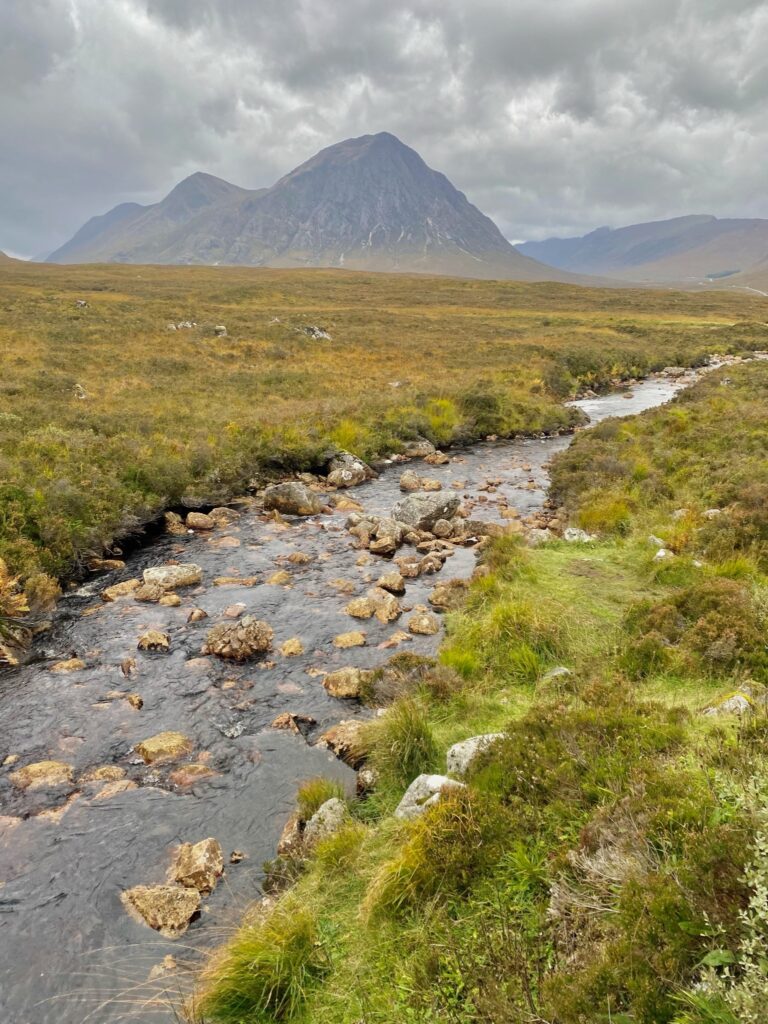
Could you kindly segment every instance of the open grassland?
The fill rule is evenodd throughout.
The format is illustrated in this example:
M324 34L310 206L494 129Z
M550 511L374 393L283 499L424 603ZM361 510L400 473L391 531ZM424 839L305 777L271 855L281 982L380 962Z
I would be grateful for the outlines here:
M319 467L330 446L339 445L367 458L390 451L417 433L443 444L489 433L506 434L564 428L573 418L559 403L582 386L601 387L613 378L637 376L670 363L696 364L712 351L745 351L756 343L764 300L743 295L654 293L321 271L294 272L204 268L113 266L60 267L11 263L0 271L0 558L24 580L43 573L59 577L171 505L222 501L263 472ZM311 325L325 328L332 338L315 340L303 330ZM167 324L193 320L198 326L171 332ZM227 337L216 338L214 326L226 325Z
M216 1024L453 1022L457 1024L759 1024L768 1018L768 718L766 712L768 609L768 465L768 364L755 362L710 375L667 407L583 433L554 465L555 492L575 521L601 532L593 542L524 548L517 537L501 537L488 551L462 608L452 613L439 664L400 656L369 686L368 700L388 708L361 736L361 749L380 778L369 798L349 802L349 824L317 845L308 859L281 858L273 877L295 879L272 908L257 907L225 948L211 959L188 1019ZM391 815L409 781L421 772L444 772L447 747L472 734L505 733L470 766L466 788L452 792L414 822L400 822ZM314 780L301 797L305 817L338 790ZM751 712L703 715L737 692Z

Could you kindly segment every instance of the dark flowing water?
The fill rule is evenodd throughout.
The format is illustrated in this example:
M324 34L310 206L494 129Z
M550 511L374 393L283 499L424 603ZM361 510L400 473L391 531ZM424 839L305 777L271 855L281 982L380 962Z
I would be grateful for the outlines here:
M398 651L434 654L441 637L415 637L392 650L377 647L405 625L351 620L343 606L371 586L390 563L374 557L361 566L341 512L279 525L253 511L208 535L164 537L133 556L125 570L95 579L66 598L36 653L42 659L0 676L0 761L17 754L18 761L0 768L0 1020L5 1024L72 1024L135 1021L167 1024L174 1020L170 999L184 984L184 971L149 978L152 969L169 953L181 964L222 939L257 893L262 861L272 857L283 824L294 808L297 785L321 773L354 785L353 771L311 742L326 726L364 712L355 703L333 700L310 670L376 666ZM496 497L503 496L524 515L543 506L548 480L545 463L571 441L567 436L480 444L459 452L447 466L413 466L474 505L472 517L497 521ZM173 846L215 836L227 852L242 850L247 859L231 867L182 940L165 940L127 915L119 899L124 888L164 882ZM238 666L199 656L205 635L228 606L240 603L275 629L275 653L265 662ZM201 565L204 584L179 591L183 604L176 608L137 603L131 596L106 605L97 595L105 587L170 559ZM195 752L189 760L206 762L215 775L181 789L168 777L175 766L145 766L132 750L136 743L163 730L182 731L194 741ZM634 414L667 401L693 378L651 379L626 392L578 402L594 422L610 416ZM72 764L76 784L59 790L17 790L8 779L12 770L45 759ZM403 466L391 466L380 478L348 492L370 513L387 514L400 495L398 482ZM405 607L423 602L438 579L471 575L475 559L471 548L457 548L440 575L408 580ZM76 783L87 770L104 765L120 765L137 787L99 800L97 785ZM319 725L309 740L268 727L283 710L313 716ZM150 627L170 633L170 655L141 654L136 639ZM367 646L342 652L332 645L335 635L357 629L367 632ZM50 672L52 662L77 655L88 667L65 676ZM124 700L103 700L108 691L139 692L145 705L137 712ZM213 586L215 576L259 576L256 586ZM293 636L301 639L305 654L283 658L278 647ZM291 573L289 586L263 582L279 568ZM192 625L185 621L192 607L204 608L210 618ZM128 657L137 659L137 674L126 680L120 663ZM299 550L313 557L307 565L291 565L286 557ZM354 595L338 593L331 580L352 580ZM493 495L480 490L488 478L503 481Z

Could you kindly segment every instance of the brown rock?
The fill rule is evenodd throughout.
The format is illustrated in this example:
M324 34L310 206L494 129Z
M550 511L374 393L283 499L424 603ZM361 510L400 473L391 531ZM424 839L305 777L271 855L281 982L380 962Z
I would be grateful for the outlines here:
M182 564L151 567L143 571L143 580L145 584L157 584L167 591L199 584L202 579L202 569L194 563L182 563Z
M398 548L398 544L394 537L390 536L377 537L369 543L369 549L371 553L386 557L394 555Z
M304 552L297 551L290 554L287 558L288 562L295 565L304 565L309 564L312 560L312 556Z
M240 661L246 660L256 655L271 650L274 632L268 624L249 615L234 623L220 623L213 627L208 634L202 653L215 655L222 658Z
M110 571L116 571L125 568L125 561L118 559L93 559L88 562L88 569L93 572Z
M181 516L173 512L166 512L164 515L165 529L166 533L173 535L185 535L187 531L182 520Z
M181 766L173 770L169 775L169 779L173 785L182 788L188 787L206 779L213 778L216 774L211 768L203 764L194 763Z
M178 607L182 604L181 599L177 594L169 593L171 594L165 594L158 602L160 606L171 607Z
M400 595L405 592L405 584L404 579L401 573L396 571L392 571L382 575L377 582L377 587L387 591L393 594Z
M288 820L284 827L277 845L277 850L278 856L285 857L290 857L298 855L301 851L303 843L303 822L297 811Z
M224 870L223 851L218 841L212 837L193 844L185 843L180 846L175 859L174 870L174 880L186 888L193 888L204 894L212 892Z
M10 774L10 780L16 788L34 790L40 788L71 784L74 778L72 765L57 761L49 760L30 764Z
M128 595L134 592L140 585L139 579L132 579L110 586L100 593L101 599L106 602L111 602Z
M208 618L208 614L203 609L199 608L194 608L190 613L187 619L187 623L195 623L203 620Z
M213 580L213 586L233 586L252 587L258 583L258 576L247 577L231 576L223 576L217 577Z
M426 479L422 479L422 490L430 492L442 491L442 483L436 479L424 478Z
M272 585L287 585L291 583L292 578L290 573L285 570L279 570L271 575L266 581L267 584Z
M363 740L363 734L364 724L357 721L345 720L327 730L319 739L317 745L328 749L338 758L356 769L360 767L364 761L367 753Z
M108 782L93 796L93 801L98 801L108 799L121 793L138 789L137 785L134 781L127 779L121 779Z
M227 526L240 519L241 513L233 509L226 507L215 507L208 513L208 517L218 526Z
M401 491L408 493L420 490L422 485L422 481L420 476L412 470L408 469L402 474L399 481L399 487Z
M358 646L364 646L366 642L366 634L361 631L352 631L347 633L341 634L335 637L332 644L337 648L342 649L347 649Z
M323 678L323 686L330 695L339 699L360 699L362 685L370 678L372 673L353 667L346 667L328 674Z
M85 662L78 658L67 659L56 663L51 666L50 671L59 674L66 674L72 672L81 670L86 668Z
M166 592L165 588L156 583L151 584L144 584L138 587L134 592L134 597L138 602L154 603L158 603Z
M310 716L301 715L288 712L284 712L277 716L271 723L271 728L284 731L289 731L299 735L306 735L310 728L316 724L316 720Z
M304 652L304 647L300 639L296 637L287 640L280 646L280 653L285 657L301 656Z
M104 765L90 769L81 776L80 783L99 781L112 782L122 780L125 776L125 770L119 766L115 765Z
M170 649L170 637L166 633L155 630L150 630L139 639L137 646L139 650L150 652L156 652L167 653Z
M186 517L186 524L187 528L199 531L208 531L214 529L216 522L212 517L207 514L196 512L189 512Z
M428 464L433 465L443 465L449 463L451 459L445 454L438 450L424 457L424 461Z
M170 761L190 753L193 748L193 743L190 738L178 732L166 731L149 738L136 745L135 752L148 764Z
M358 597L347 604L345 608L346 613L353 617L361 619L370 619L376 611L376 606L373 600L368 597Z
M134 912L149 926L169 938L174 938L183 934L194 916L200 909L201 901L200 893L196 890L173 885L145 886L141 885L122 893L121 898L127 910Z

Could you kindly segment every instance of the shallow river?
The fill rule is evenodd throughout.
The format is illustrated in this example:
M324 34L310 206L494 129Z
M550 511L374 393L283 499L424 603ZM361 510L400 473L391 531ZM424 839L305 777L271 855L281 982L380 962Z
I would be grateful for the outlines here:
M313 669L328 671L347 665L374 667L399 651L434 654L441 637L418 637L386 650L378 647L404 625L352 620L343 610L351 594L339 594L330 581L342 578L354 583L353 595L363 595L390 563L377 558L361 566L342 512L278 525L253 511L210 534L160 538L130 558L126 569L90 581L63 601L31 664L0 675L0 761L17 754L16 764L0 767L0 1020L5 1024L73 1024L130 1021L170 1024L175 1018L169 1002L183 983L184 971L148 977L166 954L193 963L197 952L221 940L258 892L262 861L273 856L282 826L294 808L298 783L317 774L336 776L354 788L353 771L312 742L328 725L364 712L354 704L329 698ZM472 518L498 520L497 497L504 496L523 516L543 505L548 481L545 463L571 440L568 436L483 443L454 453L449 465L414 467L474 503ZM119 893L135 885L163 883L174 845L216 836L226 852L241 850L247 858L231 867L182 940L166 940L126 914ZM229 606L240 603L275 629L274 653L267 662L238 666L199 656L205 634ZM138 603L129 597L107 604L98 600L101 589L169 559L201 565L203 586L179 591L183 603L177 608ZM95 783L21 792L10 783L11 772L26 764L51 759L72 764L76 780L93 767L118 764L138 787L99 800ZM194 762L204 761L215 773L193 785L180 786L168 777L176 766L147 766L133 753L134 744L164 730L182 731L195 742ZM625 392L576 403L595 421L611 416L634 414L669 400L689 379L650 379ZM369 512L386 515L400 495L398 482L403 466L392 465L379 479L347 492ZM471 548L457 548L440 575L408 580L404 606L423 603L438 579L471 575L476 560ZM268 727L283 710L311 716L319 723L308 739ZM136 649L137 638L150 627L170 633L171 654L141 654ZM331 645L335 635L357 629L367 632L367 646L343 652ZM54 661L77 655L88 667L64 676L49 671ZM215 576L258 576L256 586L212 586ZM115 689L140 693L144 707L137 711L125 700L104 700ZM300 637L306 654L283 658L277 648L288 638ZM290 572L290 585L270 585L263 581L280 568ZM210 618L191 625L186 621L192 607L204 608ZM307 565L293 565L286 557L299 550L313 557ZM126 680L120 662L135 657L137 673ZM479 490L488 478L503 480L494 494Z

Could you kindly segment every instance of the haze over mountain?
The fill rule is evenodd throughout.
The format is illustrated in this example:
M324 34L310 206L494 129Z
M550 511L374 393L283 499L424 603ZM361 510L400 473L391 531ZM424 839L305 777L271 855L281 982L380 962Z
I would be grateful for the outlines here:
M382 133L350 139L325 149L266 189L247 190L199 172L181 182L162 201L148 207L129 202L88 221L72 239L49 256L49 262L66 263L103 262L254 265L277 267L343 267L351 269L432 273L484 278L577 281L571 274L541 264L520 254L504 237L496 226L441 174L429 168L419 155L390 133Z
M634 282L678 284L710 283L749 273L768 259L768 219L722 219L709 215L695 215L613 229L604 227L577 238L551 238L543 241L522 243L518 248L524 254L558 268L581 274L598 274Z

